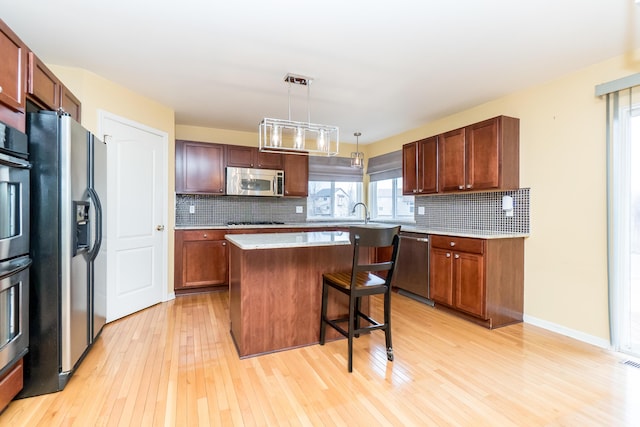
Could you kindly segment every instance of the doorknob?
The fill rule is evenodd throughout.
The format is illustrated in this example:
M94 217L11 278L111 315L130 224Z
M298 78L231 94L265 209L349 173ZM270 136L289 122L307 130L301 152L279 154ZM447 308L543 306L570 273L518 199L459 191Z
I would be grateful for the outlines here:
M163 226L165 225L157 225L156 228L156 230L161 231L163 231L165 227Z

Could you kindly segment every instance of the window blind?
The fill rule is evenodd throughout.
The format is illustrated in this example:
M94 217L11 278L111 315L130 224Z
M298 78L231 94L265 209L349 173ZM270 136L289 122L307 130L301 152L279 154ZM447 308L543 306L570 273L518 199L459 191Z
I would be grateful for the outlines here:
M367 165L367 174L369 174L371 182L402 177L402 150L396 151L370 158Z
M358 168L351 167L351 162L350 158L339 157L309 156L309 181L322 181L345 182L363 182L363 170Z

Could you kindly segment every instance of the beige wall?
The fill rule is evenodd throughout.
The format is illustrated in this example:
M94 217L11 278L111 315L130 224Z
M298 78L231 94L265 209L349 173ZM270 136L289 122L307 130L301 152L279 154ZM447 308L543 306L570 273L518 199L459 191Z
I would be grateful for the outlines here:
M531 235L525 243L525 316L607 342L609 334L608 325L606 234L605 101L594 96L594 86L639 71L625 63L625 56L594 65L554 81L515 93L361 148L368 157L400 149L402 144L501 114L517 117L521 119L520 167L521 187L531 187ZM174 160L173 135L173 112L125 89L121 88L88 73L50 67L83 102L83 123L89 128L96 128L96 109L101 108L170 133L169 174L169 216L173 222ZM180 139L257 146L257 133L175 125L175 136ZM355 147L350 144L341 144L341 156L347 156ZM169 260L173 259L173 242L171 238ZM172 268L170 260L169 282L172 289Z
M167 284L169 293L173 293L173 272L174 244L175 206L174 189L175 185L175 115L172 109L94 74L85 70L46 64L53 72L71 91L82 102L81 121L84 127L96 134L98 129L98 111L102 110L144 125L168 133L167 169L168 173L167 206L166 214L167 220L168 257L167 268ZM96 135L102 140L102 135Z
M257 127L256 125L256 132L247 132L219 129L182 125L176 124L176 139L195 141L216 143L249 146L253 146L257 147L259 144L258 138ZM350 156L351 151L355 151L355 144L340 142L339 147L339 156L346 157ZM367 147L359 146L361 151Z
M595 85L638 72L637 66L626 64L624 56L594 65L554 81L519 92L504 97L428 124L424 126L379 142L369 147L369 153L373 155L401 148L401 144L501 114L520 118L520 186L531 188L531 235L525 242L525 315L530 318L607 342L609 338L606 235L606 201L605 100L594 96Z

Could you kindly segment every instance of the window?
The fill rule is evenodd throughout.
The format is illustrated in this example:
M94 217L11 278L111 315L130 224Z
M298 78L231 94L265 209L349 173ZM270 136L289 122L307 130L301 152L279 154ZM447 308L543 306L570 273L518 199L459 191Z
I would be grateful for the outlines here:
M371 218L379 220L395 220L412 221L414 218L414 196L402 196L402 177L371 182L369 186L369 195Z
M326 181L309 181L309 194L307 200L307 218L312 219L358 219L362 217L362 212L353 212L353 208L355 204L362 201L362 182Z
M400 150L371 158L368 163L367 173L370 175L369 194L369 200L371 215L371 219L384 220L414 221L414 196L403 196L402 191L402 151Z
M313 220L345 219L356 220L363 218L363 213L359 211L353 212L355 204L363 201L362 169L357 169L350 167L350 158L313 156L309 158L309 188L307 200L307 218Z
M608 192L609 286L610 298L611 338L614 349L636 356L640 356L640 179L638 164L640 164L640 103L637 98L640 87L640 73L596 87L596 94L606 95L607 107Z

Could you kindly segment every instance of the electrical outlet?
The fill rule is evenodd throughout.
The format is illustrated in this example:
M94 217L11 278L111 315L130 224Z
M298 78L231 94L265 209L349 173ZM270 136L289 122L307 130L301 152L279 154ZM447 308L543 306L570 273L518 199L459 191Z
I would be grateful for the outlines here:
M423 206L419 206L418 209L418 215L424 215L425 213L425 207Z
M189 212L190 214L194 214L195 212L195 207L194 205L190 205L189 208Z
M300 214L304 212L303 210L303 206L296 206L296 213Z

